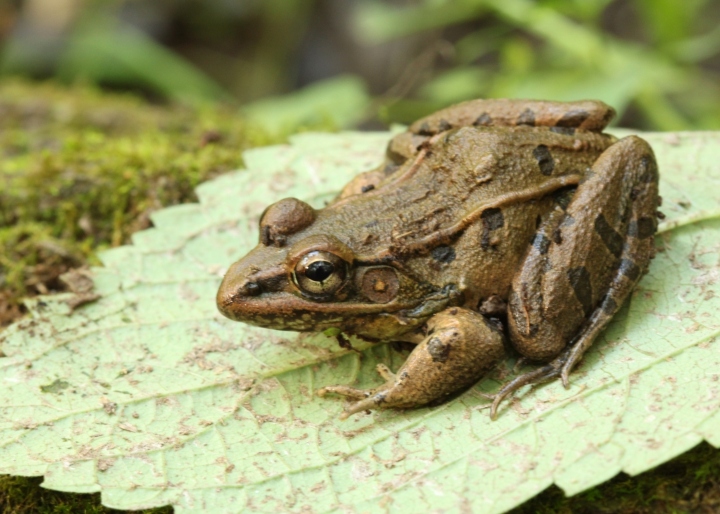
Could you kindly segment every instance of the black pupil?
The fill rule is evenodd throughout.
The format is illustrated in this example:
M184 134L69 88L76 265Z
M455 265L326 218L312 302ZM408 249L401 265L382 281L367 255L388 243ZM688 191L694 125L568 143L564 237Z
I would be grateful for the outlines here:
M333 264L327 261L316 261L309 264L306 269L305 272L306 277L312 280L317 282L321 282L327 279L336 270Z

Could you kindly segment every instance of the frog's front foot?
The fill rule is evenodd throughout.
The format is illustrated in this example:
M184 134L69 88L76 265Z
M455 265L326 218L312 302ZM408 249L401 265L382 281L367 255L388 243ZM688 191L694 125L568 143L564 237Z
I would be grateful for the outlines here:
M320 397L324 397L327 393L331 393L347 397L354 400L358 400L346 406L340 416L341 421L347 419L350 415L367 410L385 407L398 407L402 408L402 406L393 404L397 393L393 394L393 390L397 391L400 388L402 388L402 384L396 384L396 376L385 364L378 364L376 368L381 377L386 380L385 384L377 388L369 390L365 390L342 385L331 386L323 387L316 392ZM388 403L388 392L390 392L390 398Z
M354 413L379 408L395 408L404 409L418 407L440 400L475 383L504 356L503 334L480 314L463 308L450 308L433 316L427 323L428 331L424 340L417 345L401 368L394 374L384 365L378 365L377 370L386 381L382 386L368 391L342 385L325 387L318 391L319 396L324 396L328 393L338 394L356 400L344 409L340 419L345 419Z

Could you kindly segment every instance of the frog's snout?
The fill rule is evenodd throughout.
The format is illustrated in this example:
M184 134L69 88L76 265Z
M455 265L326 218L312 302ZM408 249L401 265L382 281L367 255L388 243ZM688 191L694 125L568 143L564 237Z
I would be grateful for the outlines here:
M284 268L279 266L260 271L250 263L246 263L241 260L232 265L226 274L218 290L216 301L219 311L228 318L239 321L246 321L261 310L267 299L259 298L265 293L278 292L286 281Z
M234 284L229 281L224 281L217 293L217 304L218 308L223 315L231 319L240 320L238 314L244 311L243 306L247 299L258 296L263 292L259 284L250 280L246 280L238 285Z

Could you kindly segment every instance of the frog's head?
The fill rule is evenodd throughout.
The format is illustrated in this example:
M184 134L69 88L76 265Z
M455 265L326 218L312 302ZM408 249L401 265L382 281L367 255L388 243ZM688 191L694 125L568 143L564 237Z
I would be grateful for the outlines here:
M260 221L260 243L228 270L217 294L217 305L222 314L231 319L269 328L285 330L314 331L336 328L352 333L374 337L386 336L417 323L407 319L407 311L417 307L437 289L425 283L421 284L393 265L359 257L353 249L337 237L314 225L318 214L311 206L297 199L289 198L271 205L263 214Z

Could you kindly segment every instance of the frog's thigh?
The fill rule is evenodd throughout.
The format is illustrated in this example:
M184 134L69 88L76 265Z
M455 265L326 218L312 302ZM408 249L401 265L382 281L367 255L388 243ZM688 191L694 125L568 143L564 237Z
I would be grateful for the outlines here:
M597 160L587 178L578 188L559 224L551 216L541 228L522 268L513 281L508 312L509 329L511 341L521 354L532 359L547 361L558 355L569 342L574 342L573 355L566 366L569 370L626 298L645 270L654 254L653 234L656 230L656 212L658 200L658 173L652 150L644 140L631 135L611 146Z
M402 367L394 375L385 368L379 369L388 382L374 390L365 392L343 386L327 387L320 390L321 396L329 392L357 398L362 394L368 397L347 406L343 417L368 409L381 408L409 408L422 406L468 387L476 382L504 356L503 334L481 314L462 308L450 308L432 317L428 323L428 336L415 347Z
M468 126L541 126L594 131L601 131L614 116L614 110L600 101L559 102L506 99L478 99L461 103L441 110L415 122L410 126L409 131L414 134L429 136L452 129Z

